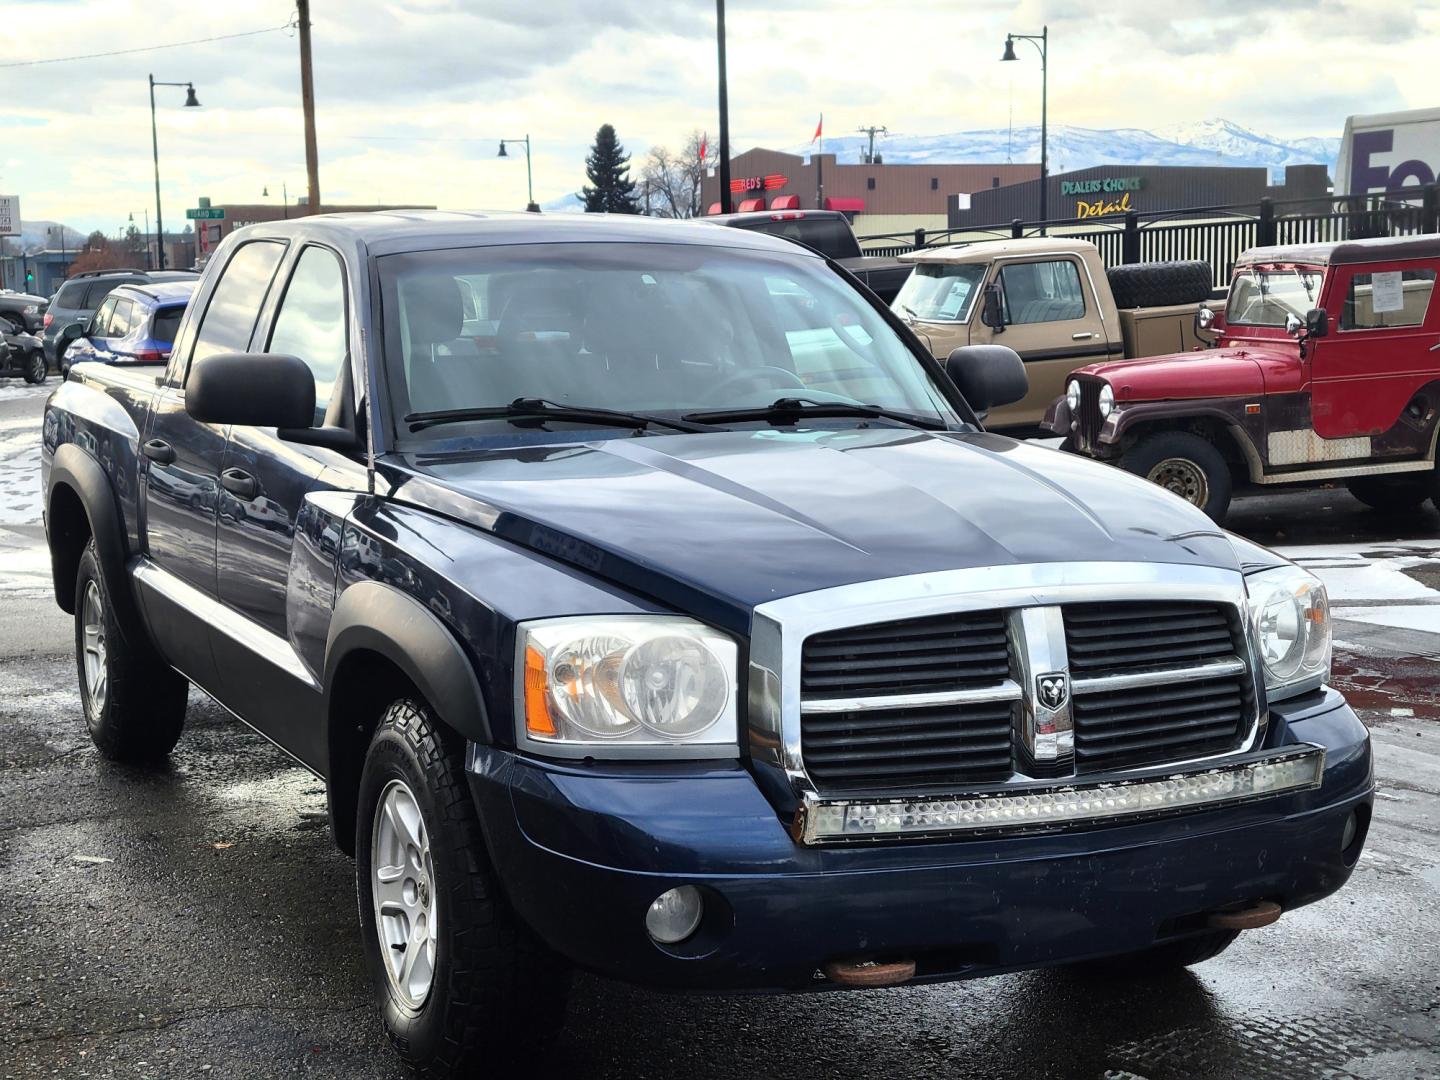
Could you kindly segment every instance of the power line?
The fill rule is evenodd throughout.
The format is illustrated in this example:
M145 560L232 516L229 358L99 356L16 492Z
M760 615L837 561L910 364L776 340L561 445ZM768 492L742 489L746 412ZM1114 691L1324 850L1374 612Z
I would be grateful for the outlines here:
M280 26L157 45L80 55L1 63L0 69L42 65L142 53L271 33L292 28L295 24L293 18Z

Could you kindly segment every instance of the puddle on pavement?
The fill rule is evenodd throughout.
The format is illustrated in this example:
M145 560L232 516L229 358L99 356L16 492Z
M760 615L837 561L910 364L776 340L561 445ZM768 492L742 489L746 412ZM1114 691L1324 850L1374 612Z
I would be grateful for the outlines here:
M1336 657L1333 662L1331 683L1345 695L1351 706L1363 712L1374 712L1386 716L1440 721L1440 682L1434 673L1434 661L1423 658Z

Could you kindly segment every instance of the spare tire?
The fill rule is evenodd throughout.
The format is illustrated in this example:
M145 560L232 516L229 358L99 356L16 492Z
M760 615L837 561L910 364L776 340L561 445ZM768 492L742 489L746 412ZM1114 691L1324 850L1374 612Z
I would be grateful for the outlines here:
M1210 299L1213 288L1211 266L1205 261L1176 261L1114 266L1108 269L1107 276L1117 307L1123 309L1191 304L1196 304Z

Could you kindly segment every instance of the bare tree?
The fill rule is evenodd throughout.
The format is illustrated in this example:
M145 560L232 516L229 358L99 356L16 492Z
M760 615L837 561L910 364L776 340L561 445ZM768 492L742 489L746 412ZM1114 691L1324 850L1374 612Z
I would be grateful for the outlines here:
M664 146L653 146L642 165L640 177L641 206L648 204L648 212L658 217L689 218L701 215L701 183L705 173L704 163L700 160L701 132L695 131L688 136L682 150L677 153Z

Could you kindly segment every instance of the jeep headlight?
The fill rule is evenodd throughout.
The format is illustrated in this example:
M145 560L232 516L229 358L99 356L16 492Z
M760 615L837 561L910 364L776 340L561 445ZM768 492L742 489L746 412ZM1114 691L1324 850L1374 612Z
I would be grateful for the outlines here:
M1318 579L1298 566L1286 565L1252 574L1246 578L1252 623L1264 670L1267 697L1272 701L1287 698L1319 687L1329 680L1331 656L1331 629L1327 590Z
M1072 415L1077 414L1081 403L1081 389L1077 380L1070 380L1067 385L1065 396L1068 407Z
M737 755L737 646L731 638L689 618L664 616L587 616L529 622L517 627L517 730L522 745L542 753L574 757L709 757Z
M1108 419L1115 408L1115 397L1112 385L1107 382L1102 385L1099 395L1098 402L1099 413L1102 419Z

